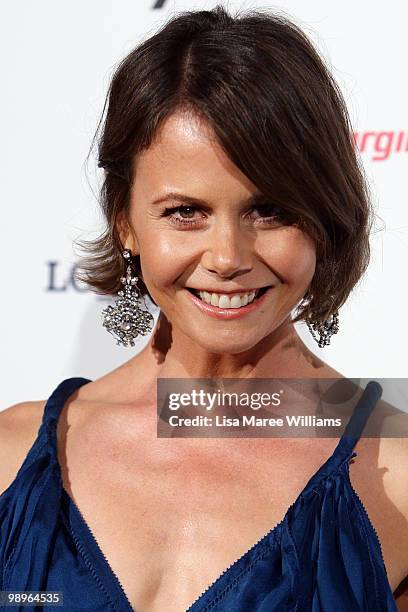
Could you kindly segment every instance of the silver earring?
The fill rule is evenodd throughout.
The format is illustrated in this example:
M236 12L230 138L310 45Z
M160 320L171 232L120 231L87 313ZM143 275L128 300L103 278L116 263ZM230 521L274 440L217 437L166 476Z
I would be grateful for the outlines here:
M339 327L338 320L339 322L339 314L337 310L327 321L322 322L313 320L309 317L306 322L311 333L320 348L322 348L327 345L330 345L330 339L332 335L338 333ZM319 338L316 337L315 331L319 333Z
M150 313L140 307L142 301L146 305L137 286L138 276L132 276L132 268L131 251L128 249L124 249L122 254L127 264L126 277L121 277L121 282L124 286L124 290L118 291L118 298L115 302L115 306L110 305L102 311L103 321L103 325L117 340L117 345L130 346L135 346L134 340L140 335L144 336L152 330L154 319Z

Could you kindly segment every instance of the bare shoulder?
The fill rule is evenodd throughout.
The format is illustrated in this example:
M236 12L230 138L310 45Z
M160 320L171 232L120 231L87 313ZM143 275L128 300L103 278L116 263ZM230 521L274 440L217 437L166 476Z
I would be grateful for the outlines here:
M0 494L1 496L12 483L37 437L42 421L47 400L20 402L0 411ZM72 423L78 421L80 416L86 414L84 407L94 400L100 393L98 384L88 383L92 388L87 390L88 384L76 390L66 402L67 411L64 420L68 427Z
M376 503L380 504L382 512L376 521L379 528L384 530L383 546L386 552L391 543L394 550L393 555L396 570L395 574L397 579L393 587L397 587L395 595L398 604L403 601L408 605L408 437L384 437L379 440L367 438L364 442L371 447L371 452L377 454L376 448L378 441L378 458L376 466L376 471L381 481ZM373 483L372 479L368 478L369 482ZM374 504L374 499L372 505L372 513ZM382 522L385 527L380 527ZM388 557L391 558L391 550Z
M392 438L383 437L380 442L379 466L384 468L384 476L383 480L386 492L403 514L406 520L405 533L406 540L408 548L408 438L404 437ZM407 572L408 570L408 554L407 556Z
M406 526L405 530L407 546L408 548L408 413L405 413L383 400L379 400L374 412L374 419L377 414L380 421L376 430L381 432L379 450L378 465L384 469L384 475L383 480L386 492L403 514L406 520ZM373 443L375 443L375 439L366 438ZM408 563L408 553L407 555L407 565Z
M15 478L19 469L36 438L40 427L45 406L46 400L30 401L18 403L0 411L0 495L8 488Z
M407 593L408 575L408 440L407 415L380 398L368 419L362 436L356 446L357 457L349 471L355 488L367 511L381 544L384 561L395 598L398 604Z
M401 573L397 588L394 594L399 610L408 612L408 438L403 436L398 438L382 438L380 448L380 466L384 466L386 470L383 479L385 493L392 509L393 528L401 559Z

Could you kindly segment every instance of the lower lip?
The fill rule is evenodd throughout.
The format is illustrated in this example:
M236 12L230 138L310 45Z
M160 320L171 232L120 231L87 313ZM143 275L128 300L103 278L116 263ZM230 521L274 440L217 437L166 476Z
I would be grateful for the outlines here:
M256 299L249 304L238 308L220 308L209 304L205 302L186 289L186 291L193 302L202 311L215 318L224 319L235 319L243 316L258 309L269 295L274 288L272 285L260 298Z

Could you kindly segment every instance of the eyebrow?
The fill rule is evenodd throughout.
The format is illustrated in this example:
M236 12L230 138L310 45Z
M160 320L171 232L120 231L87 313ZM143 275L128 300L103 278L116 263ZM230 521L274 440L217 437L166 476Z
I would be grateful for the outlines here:
M182 202L183 203L192 203L196 204L200 206L209 206L211 203L203 199L176 192L168 192L168 193L152 202L153 205L162 203L169 200ZM241 203L245 205L253 205L262 202L267 198L263 193L259 193L246 198Z

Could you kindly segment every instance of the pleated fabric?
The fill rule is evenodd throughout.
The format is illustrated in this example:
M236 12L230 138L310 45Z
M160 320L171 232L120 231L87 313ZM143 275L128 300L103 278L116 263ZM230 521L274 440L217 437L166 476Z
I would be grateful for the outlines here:
M364 507L350 481L349 461L358 455L354 449L369 416L382 393L381 384L370 380L358 401L347 427L332 455L313 475L278 525L274 527L228 568L193 602L186 612L398 612L388 579L379 539ZM62 606L34 602L29 605L0 606L6 612L11 609L28 612L35 610L100 611L110 610L127 612L134 611L118 578L113 571L77 506L64 489L57 455L56 424L64 403L75 390L91 380L81 377L67 378L59 384L47 401L38 435L11 485L0 495L0 591L38 591L59 592L62 596Z

